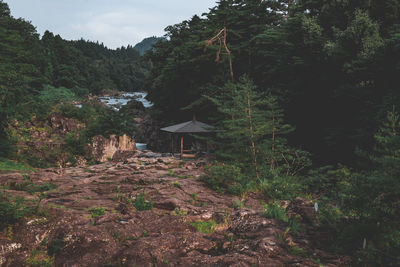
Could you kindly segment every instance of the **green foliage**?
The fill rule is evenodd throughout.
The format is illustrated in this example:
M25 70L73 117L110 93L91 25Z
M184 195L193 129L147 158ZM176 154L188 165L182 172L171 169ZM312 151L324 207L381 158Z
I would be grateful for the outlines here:
M240 209L244 207L244 200L242 199L243 200L234 199L234 201L233 206L235 210L238 209Z
M44 251L33 249L30 253L29 257L26 261L27 266L32 267L50 267L54 266L54 260Z
M86 120L95 114L94 108L91 107L91 105L86 105L85 103L81 109L70 103L63 103L57 106L57 110L64 116L68 118L71 118L76 119L80 121L84 121Z
M351 253L355 255L355 265L395 266L398 261L397 253L400 249L399 226L398 211L400 207L396 196L400 195L400 188L398 182L399 173L400 141L399 137L400 129L399 114L393 109L387 116L380 129L375 136L376 142L372 153L365 152L359 154L366 157L369 168L363 171L356 171L340 166L336 169L329 167L312 172L309 178L305 178L305 184L310 191L320 195L321 200L319 205L318 218L324 228L330 230L332 235L337 236L331 247L336 251L343 253ZM366 248L362 248L364 240L366 240Z
M49 85L45 85L43 89L44 90L41 90L39 95L39 99L45 103L54 104L52 103L70 102L77 99L76 95L70 90L64 87L55 88L55 87Z
M278 219L288 223L288 217L286 213L286 210L280 206L277 202L272 202L264 206L264 213L267 218L268 218Z
M215 221L201 221L197 222L192 222L191 225L195 227L199 232L206 233L206 234L213 233L217 224Z
M108 138L112 134L120 135L127 134L131 135L134 132L135 128L132 118L126 115L110 109L105 109L100 106L95 105L92 112L93 116L89 113L87 117L86 116L87 123L85 131L86 138L90 138L97 135L102 135Z
M146 200L146 196L143 192L138 195L136 195L136 198L133 204L133 205L138 211L151 210L153 209L153 202L151 198L152 197L148 197L148 200Z
M311 165L308 153L300 150L290 148L287 144L286 140L284 136L292 132L294 128L283 122L283 112L279 105L276 97L270 94L265 94L257 92L254 82L246 76L242 76L237 83L228 83L223 87L219 96L213 98L208 97L217 107L221 115L216 139L217 147L216 152L220 159L233 161L255 177L259 178L261 168L268 168L273 172L284 175L294 175L306 167Z
M86 153L86 148L88 141L84 135L82 134L67 133L65 140L66 144L66 150L72 154L73 155L79 155L84 156Z
M39 192L44 192L52 190L58 187L56 185L52 183L48 183L36 184L31 181L32 180L27 180L29 181L21 183L11 182L10 185L10 189L20 191L25 191L31 193L29 194L33 194Z
M368 240L367 251L360 254L373 253L366 258L378 264L389 266L395 266L395 263L399 261L396 252L400 250L399 217L400 203L397 196L400 194L400 186L398 180L400 173L400 116L394 108L387 115L386 120L381 124L383 125L375 136L376 144L373 152L369 157L371 164L375 167L371 171L363 173L356 173L351 176L344 200L344 210L347 214L351 214L354 219L354 223L359 225L356 237L362 236Z
M297 246L294 246L290 247L289 251L291 255L305 258L307 257L307 253L305 252L303 248Z
M93 219L103 215L107 212L106 211L104 207L93 207L89 209L90 215L92 219L93 217Z
M302 177L294 176L272 176L268 175L267 177L260 181L257 185L257 189L264 193L268 197L273 199L286 200L290 200L304 193L304 187Z
M10 199L10 198L0 193L0 231L6 227L15 223L19 220L27 216L34 215L37 211L34 206L23 198L22 197L18 197L14 199Z
M397 102L400 94L396 87L400 82L397 60L400 54L398 27L400 3L393 0L371 1L291 1L289 12L286 1L238 0L226 0L220 2L202 17L195 16L191 19L166 28L167 41L156 44L155 49L146 56L154 63L148 81L149 97L164 120L183 121L190 114L196 113L200 119L210 119L215 113L215 107L202 96L217 98L222 92L221 87L229 80L229 57L223 53L216 59L215 55L220 49L218 41L212 46L208 41L225 26L227 30L227 45L231 53L234 76L236 80L245 73L254 81L258 92L270 93L281 98L281 107L285 109L285 121L296 126L296 133L288 136L289 143L296 147L301 146L312 153L313 158L321 164L354 163L355 158L354 151L356 147L369 148L374 130L378 125L386 108L383 99L393 104ZM183 107L188 113L182 112Z
M188 211L180 208L179 206L178 208L177 208L171 212L171 215L179 216L182 217L187 215L188 213Z
M243 184L246 182L246 178L241 172L240 168L236 166L232 165L224 164L217 164L219 165L214 165L206 169L206 175L203 175L200 179L213 189L222 192L226 191L236 195L240 195L244 190Z
M181 189L181 185L180 185L179 181L174 181L173 184L173 186Z
M296 233L302 230L302 228L299 223L298 220L299 216L297 215L290 217L289 220L289 224L290 232L294 235L298 234Z
M32 171L33 169L32 167L25 163L18 162L2 158L0 158L0 170L11 171Z
M1 1L0 34L0 139L0 157L9 157L15 150L12 137L8 132L9 124L15 120L22 121L30 121L34 119L45 121L54 104L62 102L66 103L79 98L86 98L89 93L97 94L107 90L123 90L142 89L145 77L151 64L145 61L141 61L139 53L131 46L111 50L101 44L83 40L73 41L66 41L59 36L46 31L40 40L35 27L25 20L12 17L7 4ZM101 133L108 134L107 128L121 129L118 124L121 120L117 121L118 116L113 115L108 117L104 115L95 123L90 125L92 133ZM46 167L34 158L31 158L32 164L39 167ZM122 128L126 128L123 124Z

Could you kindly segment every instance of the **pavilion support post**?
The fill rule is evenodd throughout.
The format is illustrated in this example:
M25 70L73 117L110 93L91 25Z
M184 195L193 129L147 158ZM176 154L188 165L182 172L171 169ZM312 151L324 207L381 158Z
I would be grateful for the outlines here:
M180 153L180 157L182 160L183 156L183 134L181 137L181 145L180 149L181 147Z
M172 134L170 134L171 140L171 151L173 157L174 155L174 135Z

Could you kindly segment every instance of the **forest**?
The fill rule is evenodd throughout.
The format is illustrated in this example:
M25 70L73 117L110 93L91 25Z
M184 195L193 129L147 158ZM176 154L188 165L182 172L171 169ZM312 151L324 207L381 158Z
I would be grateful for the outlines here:
M261 190L274 199L291 199L297 195L311 195L329 203L325 213L325 221L336 238L331 245L338 251L351 253L361 260L354 265L395 266L400 260L400 204L399 200L400 186L400 141L399 92L400 50L400 3L395 0L351 0L347 1L291 0L221 0L209 12L166 28L167 41L158 43L146 56L153 64L146 86L148 96L164 119L174 122L189 120L194 113L199 120L214 123L219 129L215 140L217 157L224 165L218 164L210 169L207 181L214 188L239 194L248 190ZM369 246L362 249L363 238Z
M99 95L103 93L135 90L140 91L144 89L144 81L150 66L150 62L142 60L139 51L132 46L122 47L114 50L109 49L102 43L83 40L69 41L63 39L59 36L47 31L40 37L33 25L22 18L13 18L7 3L0 1L0 122L0 157L6 157L11 155L15 149L13 137L9 133L9 124L16 120L21 122L28 121L35 117L40 122L46 121L49 114L54 111L58 104L69 104L74 100L84 100L89 95ZM118 116L107 114L100 115L93 111L99 107L89 108L92 112L93 117L104 121L110 118L106 116ZM146 47L150 47L155 40L149 40ZM86 114L86 122L91 121L90 115ZM80 113L89 112L87 110ZM73 112L78 113L77 109Z
M31 23L12 17L6 2L0 2L0 157L11 157L13 153L13 141L9 129L13 121L28 121L33 115L44 120L60 96L86 97L109 91L136 88L147 91L149 100L155 104L150 115L163 126L189 120L194 114L198 120L215 125L216 133L211 141L215 147L214 160L201 180L218 193L242 196L256 192L273 201L275 212L279 212L281 203L300 197L312 200L319 205L319 229L328 236L325 246L333 253L351 255L353 266L398 266L400 258L400 79L400 1L393 0L221 0L206 13L165 28L165 38L150 37L142 44L110 50L102 43L83 40L67 41L47 30L41 38ZM125 131L135 131L122 116L101 111L93 107L86 110L98 118L92 124L83 111L74 115L89 124L86 138L118 129L121 134ZM81 148L79 139L72 139L71 154L83 153L73 148Z

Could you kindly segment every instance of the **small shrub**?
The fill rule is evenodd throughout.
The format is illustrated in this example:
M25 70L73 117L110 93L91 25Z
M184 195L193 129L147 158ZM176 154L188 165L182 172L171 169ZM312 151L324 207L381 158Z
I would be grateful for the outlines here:
M70 90L64 87L59 87L57 88L50 85L44 85L44 87L42 91L40 91L39 99L43 101L45 103L55 103L66 102L70 102L77 99L75 93Z
M307 253L305 252L303 248L296 246L294 246L290 248L289 251L291 255L305 258L306 256L307 258Z
M288 234L290 230L290 228L286 228L286 229L283 234L275 233L275 237L282 246L286 246L287 244Z
M141 211L148 210L152 210L153 208L153 202L150 196L148 201L146 201L146 197L144 193L140 193L139 195L136 195L136 198L134 204L133 202L133 206L138 210Z
M195 227L199 232L206 233L213 233L217 224L215 221L201 221L199 222L192 222L191 225Z
M30 255L26 262L26 265L30 267L50 267L54 266L54 262L52 258L44 251L33 249L30 253Z
M324 224L329 226L333 226L337 223L343 218L343 214L338 208L331 206L326 203L323 204L319 206L318 218L320 222Z
M286 210L279 205L279 204L275 202L272 202L264 206L264 213L267 218L272 218L281 220L285 222L288 222L288 217L286 213Z
M36 184L34 183L30 180L26 181L28 182L19 183L11 182L10 185L10 189L18 191L25 191L30 193L31 194L39 192L45 192L57 188L56 184L50 183Z
M179 182L178 181L174 181L173 183L174 187L176 187L180 189L181 189L181 186Z
M1 194L0 195L0 231L9 225L16 223L19 220L27 216L35 214L37 210L33 205L27 205L26 200L22 197L18 197L14 199L16 200L11 200L7 197Z
M229 165L223 164L225 165L216 165L209 167L206 171L206 175L203 175L200 179L205 182L208 186L217 191L222 192L228 191L230 193L237 195L243 194L244 189L243 185L249 180L241 173L241 169L238 167L233 165Z
M301 227L298 221L298 215L295 216L289 219L289 225L291 233L295 235L297 232L301 230Z
M177 208L173 211L172 210L171 215L178 216L182 217L188 214L188 211L184 210L179 207Z
M93 207L89 209L91 216L91 218L96 218L105 214L106 212L105 208L101 207Z
M19 171L32 171L33 169L32 167L25 163L18 162L2 158L0 158L0 170L4 170ZM1 147L0 149L1 151Z
M73 155L79 155L84 156L86 153L86 146L88 142L87 138L86 137L83 133L78 134L74 133L67 133L65 140L66 144L65 149Z
M260 182L259 187L266 196L273 199L284 200L289 200L293 199L297 196L301 195L304 191L303 190L303 186L299 180L299 178L295 176L280 176L276 177L270 177L266 178Z
M244 207L244 200L241 200L235 199L233 205L233 206L235 210L240 209Z

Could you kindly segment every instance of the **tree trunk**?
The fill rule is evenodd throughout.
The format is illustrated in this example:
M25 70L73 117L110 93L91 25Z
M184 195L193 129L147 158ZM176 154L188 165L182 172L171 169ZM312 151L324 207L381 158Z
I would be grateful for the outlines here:
M270 168L273 169L275 168L275 161L274 157L275 149L275 115L273 110L272 113L272 123L273 121L272 130L272 138L271 153L270 164Z
M251 142L251 148L253 159L253 163L255 170L257 178L259 178L260 177L258 169L257 159L255 146L254 137L254 131L253 127L252 118L250 98L250 93L251 92L247 91L247 98L248 110L247 108L248 114L249 126Z

